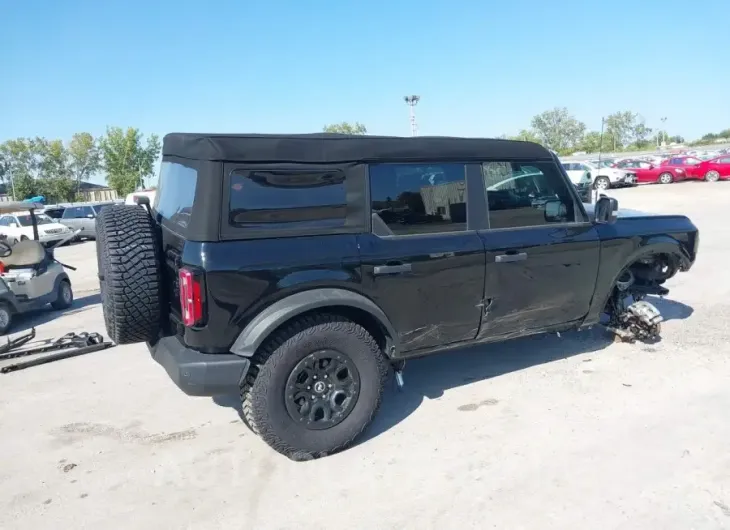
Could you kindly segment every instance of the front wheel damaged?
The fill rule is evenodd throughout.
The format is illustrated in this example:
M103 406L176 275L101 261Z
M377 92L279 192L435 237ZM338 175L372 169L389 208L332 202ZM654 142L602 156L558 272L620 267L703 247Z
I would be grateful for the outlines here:
M661 285L668 279L675 275L678 269L678 263L669 255L656 255L642 258L623 270L617 279L605 309L609 319L606 327L615 337L617 341L633 343L637 341L648 342L655 342L660 339L662 316L659 310L645 299L648 294L663 297L670 291Z

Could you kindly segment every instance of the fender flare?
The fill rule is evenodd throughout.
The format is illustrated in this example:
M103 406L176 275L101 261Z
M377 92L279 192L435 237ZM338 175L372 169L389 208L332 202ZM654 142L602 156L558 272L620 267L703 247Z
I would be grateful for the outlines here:
M624 269L643 256L650 254L668 254L676 257L679 261L681 267L683 267L691 265L691 261L684 250L680 242L668 236L657 236L649 240L644 244L639 247L625 259L622 266L614 273L605 296L599 308L603 308L608 301L618 278Z
M244 357L250 358L273 331L290 319L311 310L336 306L346 306L364 311L372 316L385 330L389 340L389 347L385 354L389 356L398 349L398 335L389 319L385 314L374 302L362 295L345 289L331 288L317 288L296 293L288 296L270 305L254 317L240 333L231 347L231 353Z
M679 241L668 236L657 236L649 240L638 248L631 254L627 258L621 270L625 268L641 257L647 254L667 254L676 257L679 261L680 267L688 267L692 264L689 257ZM619 271L616 276L617 278L621 271Z

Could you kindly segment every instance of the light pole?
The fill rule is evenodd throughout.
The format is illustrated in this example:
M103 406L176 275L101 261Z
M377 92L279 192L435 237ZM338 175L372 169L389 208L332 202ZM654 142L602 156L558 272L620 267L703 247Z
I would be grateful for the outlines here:
M416 95L411 95L406 97L405 95L404 100L409 107L410 117L411 132L413 137L417 135L417 126L415 114L415 107L420 100L420 96Z
M662 129L660 132L660 138L658 138L658 141L661 140L661 145L664 146L666 142L666 136L667 134L665 129L665 125L667 118L668 117L663 117L659 120L662 122Z
M600 170L601 164L602 148L604 129L605 122L605 118L602 116L601 123L601 129L599 141L598 164L597 162L598 167L597 171ZM597 201L598 195L598 190L593 185L593 190L591 195L594 205ZM591 184L595 183L595 179L599 176L595 174L591 180Z

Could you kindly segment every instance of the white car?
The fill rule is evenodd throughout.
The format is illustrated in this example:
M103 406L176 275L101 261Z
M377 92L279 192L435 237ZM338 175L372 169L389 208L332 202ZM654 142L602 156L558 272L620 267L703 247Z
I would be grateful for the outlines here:
M634 174L624 170L608 167L600 167L596 164L585 161L573 162L562 162L571 181L575 182L575 179L580 179L587 170L590 174L594 189L605 190L614 187L632 185L636 183L636 178Z
M0 234L8 243L12 245L22 240L30 240L34 239L32 224L29 212L19 212L0 216ZM36 213L38 229L38 238L41 243L48 245L58 242L67 237L72 233L71 229L57 222L45 214L40 213Z

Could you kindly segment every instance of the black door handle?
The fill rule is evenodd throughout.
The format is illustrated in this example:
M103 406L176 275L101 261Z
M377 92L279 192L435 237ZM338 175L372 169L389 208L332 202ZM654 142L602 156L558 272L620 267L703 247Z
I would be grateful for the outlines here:
M527 253L509 253L501 255L497 255L495 258L496 263L507 263L512 262L523 261L527 259Z
M373 271L374 275L402 274L403 273L411 272L412 268L410 263L406 263L404 264L399 264L387 265L375 266Z

